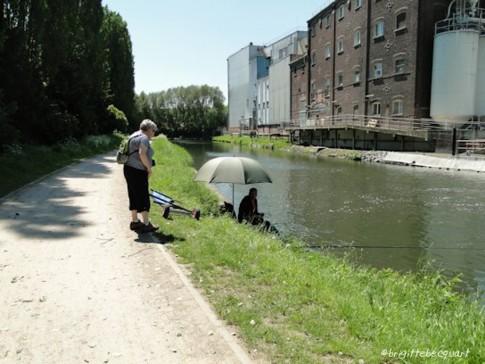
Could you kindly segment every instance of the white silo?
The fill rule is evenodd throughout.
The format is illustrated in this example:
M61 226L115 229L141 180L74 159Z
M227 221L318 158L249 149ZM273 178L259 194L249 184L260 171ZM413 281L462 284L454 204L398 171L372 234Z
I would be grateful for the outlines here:
M431 101L431 117L438 121L455 121L463 124L477 115L477 99L485 100L485 87L479 86L479 54L484 57L480 51L482 19L481 20L482 10L478 8L478 0L456 0L451 3L448 18L436 24L433 65ZM483 93L483 97L478 95Z
M478 65L477 90L476 105L476 115L483 119L485 116L485 35L481 35L479 44Z

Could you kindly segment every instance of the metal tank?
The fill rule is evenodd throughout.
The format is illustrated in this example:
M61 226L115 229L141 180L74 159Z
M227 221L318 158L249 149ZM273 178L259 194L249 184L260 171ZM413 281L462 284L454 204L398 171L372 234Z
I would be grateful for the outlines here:
M436 24L435 33L430 114L433 119L439 121L452 121L462 124L474 119L480 111L485 108L485 84L480 80L485 80L485 44L484 40L485 30L483 17L484 11L480 9L478 0L455 0L450 3L447 19L441 21Z
M479 43L478 66L477 89L476 100L476 113L477 117L479 117L483 120L485 120L485 35L481 35Z
M449 31L437 34L435 38L432 83L431 106L431 117L436 120L450 120L466 122L475 115L475 106L477 83L478 49L479 43L479 33L474 31L466 31L459 30L455 31Z

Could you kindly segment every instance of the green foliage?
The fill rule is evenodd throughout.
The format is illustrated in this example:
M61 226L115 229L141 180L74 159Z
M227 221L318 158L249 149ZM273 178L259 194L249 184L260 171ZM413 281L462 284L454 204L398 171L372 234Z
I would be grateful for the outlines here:
M241 145L259 147L269 149L283 149L292 146L287 137L277 137L259 136L255 137L234 135L220 135L222 136L217 136L212 139L214 142L223 143L237 144Z
M219 88L204 85L200 86L179 87L156 93L147 94L141 93L137 98L137 106L138 112L141 118L149 118L157 121L162 132L169 136L176 137L180 136L192 138L209 138L218 133L219 129L226 125L227 115L227 110L224 104L224 97Z
M128 120L124 112L119 109L113 105L109 105L107 108L108 118L107 127L107 131L111 131L116 130L122 132L126 132L128 128Z
M112 131L109 124L112 120L107 116L106 108L110 103L132 112L134 108L133 91L134 82L116 82L120 79L133 80L133 67L125 67L125 59L132 59L130 39L126 27L120 16L116 14L116 22L111 19L115 16L102 6L101 0L73 1L47 0L43 1L25 0L1 0L0 5L0 89L4 91L3 105L16 105L7 111L0 101L0 124L10 126L8 134L13 135L11 128L17 131L17 137L20 142L46 143L51 144L68 137L81 138L86 135ZM123 30L123 48L108 39L118 37ZM111 60L121 51L123 55L116 64ZM0 136L0 146L7 142Z
M249 226L238 224L230 218L214 216L216 202L211 193L205 186L193 181L194 171L190 165L190 156L181 148L162 139L155 141L154 146L158 163L151 184L191 207L204 206L201 222L175 216L173 221L163 220L158 213L154 215L164 234L175 238L173 248L183 262L189 264L194 282L202 287L222 318L239 329L250 350L257 349L269 362L314 363L324 362L349 363L363 359L365 363L444 363L442 358L424 358L417 357L400 360L381 355L382 351L441 350L469 352L466 358L456 358L446 361L456 363L483 363L485 359L485 313L475 298L463 296L455 290L453 281L448 281L437 273L402 274L389 270L380 270L358 266L328 254L309 252L302 242L282 239L259 232Z
M0 197L13 190L46 174L56 170L80 159L101 153L107 152L112 150L118 146L124 135L116 134L111 135L105 135L87 136L79 141L73 138L67 138L51 146L40 146L13 144L8 144L4 145L0 154L0 164L2 168L3 175L0 181Z
M135 114L134 73L134 64L131 39L129 33L127 24L118 13L110 11L107 7L104 10L104 19L102 29L102 33L104 45L107 52L107 61L108 67L107 72L109 83L109 100L123 111L130 123L130 129L136 129L138 121Z

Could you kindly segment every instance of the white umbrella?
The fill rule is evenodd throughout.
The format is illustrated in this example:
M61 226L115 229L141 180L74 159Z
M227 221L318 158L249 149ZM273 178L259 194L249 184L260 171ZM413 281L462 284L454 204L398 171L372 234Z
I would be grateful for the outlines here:
M241 157L221 157L208 160L199 170L195 178L196 181L201 181L211 183L228 183L232 184L232 203L234 207L234 184L243 184L272 183L271 179L267 173L259 163L253 159Z

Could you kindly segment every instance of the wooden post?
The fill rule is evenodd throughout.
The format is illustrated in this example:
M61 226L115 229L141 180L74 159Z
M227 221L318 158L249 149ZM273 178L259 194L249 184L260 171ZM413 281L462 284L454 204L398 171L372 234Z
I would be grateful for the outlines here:
M352 129L352 149L355 150L356 148L356 130L354 129Z

